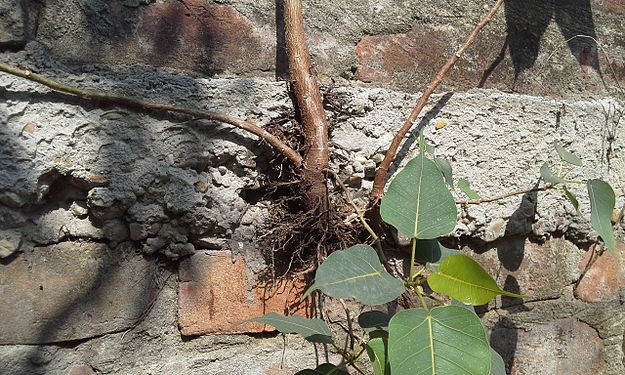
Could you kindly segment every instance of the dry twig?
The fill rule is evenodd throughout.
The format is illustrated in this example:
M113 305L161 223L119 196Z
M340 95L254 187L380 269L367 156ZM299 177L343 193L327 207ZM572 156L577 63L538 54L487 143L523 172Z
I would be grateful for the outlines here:
M491 202L502 200L511 197L518 195L535 192L546 191L554 188L555 187L549 184L544 186L536 188L531 188L523 189L501 195L489 198L485 198L477 200L457 200L455 204L468 205L474 205Z
M271 145L291 161L297 167L301 166L303 162L301 155L275 136L252 122L241 119L233 116L164 103L147 101L125 96L106 93L92 90L88 90L64 84L50 79L30 71L21 69L4 64L0 64L0 71L38 83L57 91L77 96L87 100L124 106L145 111L151 110L171 112L179 113L191 116L195 118L215 121L229 124L236 127L247 131L259 137Z
M479 33L492 18L498 9L503 4L504 0L498 0L483 18L467 38L465 42L448 60L439 71L433 80L427 87L419 99L411 113L405 121L402 127L395 136L381 164L376 173L373 187L371 193L371 197L375 202L383 195L385 183L386 175L401 143L405 136L412 127L423 109L426 105L431 95L440 84L453 66L459 60L461 56L473 43Z

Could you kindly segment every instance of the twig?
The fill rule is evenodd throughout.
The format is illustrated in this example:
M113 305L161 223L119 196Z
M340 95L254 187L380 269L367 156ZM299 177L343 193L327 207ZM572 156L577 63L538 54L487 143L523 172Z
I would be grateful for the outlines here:
M346 318L348 331L348 340L346 340L346 346L348 346L349 344L349 349L352 350L354 349L354 335L352 326L351 315L349 310L343 299L339 299L339 301L343 308L346 314ZM347 348L344 349L347 351Z
M554 188L554 185L547 185L537 188L529 188L523 189L508 193L502 195L489 198L485 198L477 200L457 200L455 204L466 205L475 205L485 203L492 202L508 198L514 196L534 192L546 191Z
M386 270L391 274L395 273L389 262L382 248L380 238L371 227L365 219L364 214L358 206L354 202L349 191L340 179L338 175L333 170L329 169L325 171L330 174L333 178L338 186L342 189L344 193L346 198L353 209L357 218L361 224L369 234L372 238L381 261Z
M428 86L419 99L411 113L405 121L402 127L395 136L382 162L375 175L371 196L372 200L377 200L383 195L386 175L401 143L405 136L414 124L417 118L427 103L429 98L464 52L472 45L479 33L492 18L499 7L503 4L503 0L498 0L466 39L465 43L453 54L439 71L432 82Z
M226 123L249 132L259 137L264 140L275 148L292 162L296 167L300 167L303 162L302 156L277 137L254 123L233 116L185 107L178 106L166 103L146 101L130 97L83 89L58 82L27 70L21 69L4 64L0 64L0 71L38 83L57 91L77 96L86 100L119 105L146 111L151 110L181 113L197 118Z

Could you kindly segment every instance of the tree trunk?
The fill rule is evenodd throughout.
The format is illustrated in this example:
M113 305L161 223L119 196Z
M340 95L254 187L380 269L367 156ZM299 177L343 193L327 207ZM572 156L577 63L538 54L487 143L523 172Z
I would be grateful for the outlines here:
M292 82L297 100L297 106L301 117L303 132L305 138L303 170L303 183L305 203L308 209L315 209L322 213L327 212L329 208L328 195L325 172L329 165L329 157L328 138L329 124L323 108L322 99L306 40L302 11L302 0L284 0L285 40L288 55L290 78Z

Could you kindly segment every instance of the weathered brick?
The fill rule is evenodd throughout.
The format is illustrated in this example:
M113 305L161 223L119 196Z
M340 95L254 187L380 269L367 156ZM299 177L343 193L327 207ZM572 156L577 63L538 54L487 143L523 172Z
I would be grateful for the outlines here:
M617 248L618 259L614 258L611 253L607 252L602 253L592 264L588 265L593 255L593 251L588 251L586 255L580 263L579 267L581 272L586 271L575 290L575 296L579 299L588 302L604 302L617 301L621 298L619 293L621 288L625 288L625 271L622 260L625 259L625 245L618 243Z
M79 6L75 0L59 0L53 4L48 4L41 13L37 30L37 39L49 46L51 55L71 63L101 63L127 65L138 64L166 67L209 73L225 72L233 74L268 71L275 65L275 34L270 25L258 25L241 14L231 6L200 0L144 2L131 6L122 1L99 1Z
M21 8L14 3L8 2L0 2L0 47L5 46L14 47L25 44L26 41L24 16Z
M184 1L169 1L152 4L140 15L136 31L127 38L115 42L108 58L112 62L141 63L207 72L223 72L236 73L271 69L275 56L275 35L267 29L259 28L229 5L216 5L198 0Z
M446 60L449 35L442 31L437 31L432 28L421 25L416 25L407 33L365 36L356 44L355 53L359 63L355 76L358 80L388 84L395 84L402 72L424 74L432 76Z
M521 238L516 239L506 238L495 243L498 248L478 254L473 255L497 282L499 286L506 290L527 295L529 300L540 300L560 297L567 286L576 281L580 273L577 268L583 252L570 242L563 239L552 239L540 245ZM503 297L504 305L518 303L515 301L509 301L509 297Z
M619 68L621 44L617 40L614 51L607 51L609 60L613 60L611 69L603 57L599 59L598 49L592 40L585 38L572 38L576 35L598 36L589 5L579 2L546 6L542 3L507 2L504 21L500 12L480 33L472 45L445 77L442 87L447 90L464 90L480 87L555 97L573 93L602 91L602 80L612 83L623 78L623 72ZM355 79L408 90L423 90L447 60L465 40L473 26L459 22L442 26L435 23L415 23L408 32L402 33L363 36L357 44L354 53L357 60ZM541 16L542 25L535 19L537 15ZM617 6L612 6L612 13L617 12ZM616 77L605 72L616 72Z
M134 253L130 248L112 250L101 244L81 242L66 242L55 245L28 250L13 259L7 264L0 265L0 289L3 302L0 306L0 344L38 344L82 339L126 329L136 322L154 297L156 290L153 285L155 266Z
M602 355L604 347L603 341L592 327L573 318L569 318L542 324L533 324L525 329L509 327L496 327L491 334L491 344L502 355L508 366L509 374L514 375L559 374L575 375L601 374L606 365Z
M275 288L264 287L247 269L243 257L237 256L234 262L230 251L202 251L181 262L179 270L179 327L184 336L207 334L246 333L272 331L273 328L257 323L244 322L252 318L261 316L269 312L307 314L308 302L298 303L305 286L304 282L282 282Z
M617 14L625 14L625 0L602 0L602 4L605 9L609 12L611 12Z

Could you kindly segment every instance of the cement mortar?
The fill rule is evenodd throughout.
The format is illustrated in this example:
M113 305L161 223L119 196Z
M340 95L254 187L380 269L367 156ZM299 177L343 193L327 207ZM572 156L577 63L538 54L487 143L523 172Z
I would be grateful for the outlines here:
M254 243L268 214L267 202L247 201L246 191L258 189L272 154L270 148L245 132L212 122L99 106L57 93L21 79L0 74L0 223L2 263L21 259L21 254L68 241L89 241L108 244L113 251L129 241L147 257L177 261L199 249L242 248L249 268L256 272L266 266L259 251L239 243ZM435 94L418 123L438 155L451 161L455 181L465 177L484 198L531 187L538 182L540 166L547 161L558 167L554 141L581 157L585 166L570 169L570 179L604 178L617 191L617 209L625 204L625 136L622 99L606 96L560 100L488 90ZM72 366L87 365L100 374L226 374L291 373L317 362L313 346L289 335L283 361L283 338L276 335L181 338L176 323L176 280L172 276L146 319L128 333L110 333L80 341L38 346L0 346L0 371L12 374L66 374ZM292 116L293 108L284 82L228 76L205 78L186 72L142 66L93 65L69 66L49 56L50 42L55 35L81 39L72 23L60 25L45 24L41 29L43 43L33 40L22 52L0 54L0 61L32 68L42 74L81 87L222 112L263 123ZM349 188L357 204L364 202L371 187L375 167L419 95L379 88L326 86L332 121L332 167ZM571 187L580 200L580 214L557 192L539 192L463 209L452 237L489 244L519 237L540 241L562 236L581 246L597 239L589 224L589 208L584 185ZM576 300L566 285L568 294L557 289L522 307L495 308L486 312L485 321L493 327L503 315L513 323L511 329L553 333L563 326L592 332L604 347L594 351L606 364L601 373L615 375L623 373L623 301L591 305ZM462 6L450 1L444 13L431 12L434 1L422 6L412 1L405 4L409 12L396 10L393 1L355 3L348 14L339 3L313 2L306 8L318 31L332 27L332 17L351 27L337 27L335 38L352 42L362 33L395 33L407 31L416 19L444 25L445 19L480 15L484 4ZM227 1L252 20L271 22L273 1ZM578 249L555 257L566 267L553 278L570 285L580 275L574 270L582 251ZM416 148L411 135L401 150L395 170L413 156ZM374 11L381 15L369 23L354 22L368 17ZM331 41L326 43L328 56L334 52ZM25 38L24 31L16 30L16 38ZM337 57L351 59L336 48ZM61 12L52 5L46 12ZM342 69L351 64L339 59ZM457 199L467 199L456 189ZM128 2L133 6L150 2ZM574 316L582 323L570 322Z

